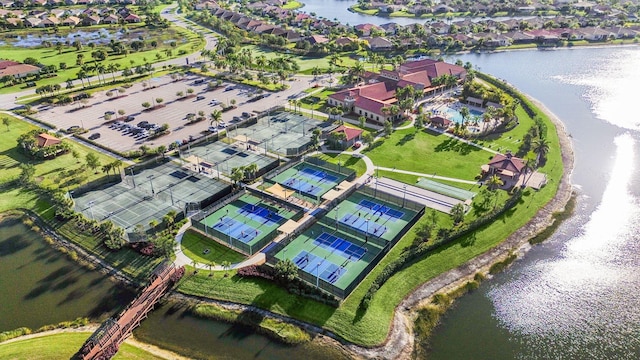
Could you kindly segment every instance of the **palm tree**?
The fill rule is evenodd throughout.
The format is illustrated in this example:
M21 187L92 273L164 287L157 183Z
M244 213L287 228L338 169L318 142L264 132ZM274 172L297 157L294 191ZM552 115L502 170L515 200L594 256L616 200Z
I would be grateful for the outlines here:
M216 263L213 261L209 261L208 263L209 271L209 275L210 277L213 276L212 268L216 266Z
M255 178L255 174L258 172L259 168L257 164L255 163L248 164L250 165L245 166L245 171L249 173L250 174L252 178Z
M230 178L234 183L234 185L238 185L236 184L241 181L244 177L244 167L240 166L242 167L237 167L232 169Z
M222 111L216 109L211 112L209 118L210 116L210 125L212 126L216 126L216 128L218 124L222 119Z
M107 70L112 73L112 82L115 82L115 73L120 67L120 65L116 63L112 63L107 66Z
M542 138L539 138L534 141L532 145L533 145L532 149L536 155L536 167L540 164L542 159L545 159L550 149L549 143L546 139Z
M500 178L498 175L494 174L487 180L487 185L489 188L489 189L493 191L494 190L498 187L503 185L504 183Z
M460 223L464 220L464 216L465 212L464 206L462 203L458 203L452 207L450 213L453 219L455 224L459 224Z
M231 266L232 265L230 261L226 260L221 263L222 266L227 272L225 275L226 276L228 276L228 272L230 270Z

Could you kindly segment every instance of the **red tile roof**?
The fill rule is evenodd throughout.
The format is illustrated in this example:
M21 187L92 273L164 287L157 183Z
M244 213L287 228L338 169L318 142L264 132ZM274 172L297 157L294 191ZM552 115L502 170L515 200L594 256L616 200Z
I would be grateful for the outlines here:
M344 133L346 137L346 141L349 141L358 137L363 133L363 130L359 129L346 127L343 125L341 125L333 131L331 132L333 133L338 132L342 132Z
M506 170L510 171L514 173L520 173L525 165L524 160L516 157L509 153L505 155L501 154L496 154L493 158L488 165L493 168L500 170Z
M40 133L42 134L39 134L37 139L38 141L38 146L40 147L44 147L57 144L61 141L60 139L54 136L44 133Z
M11 76L28 74L32 73L36 73L40 71L40 68L32 65L24 64L16 64L18 65L9 66L4 68L0 68L0 77L5 76Z
M435 116L430 118L430 122L434 124L439 125L443 127L449 127L452 123L452 121L443 117L439 116Z

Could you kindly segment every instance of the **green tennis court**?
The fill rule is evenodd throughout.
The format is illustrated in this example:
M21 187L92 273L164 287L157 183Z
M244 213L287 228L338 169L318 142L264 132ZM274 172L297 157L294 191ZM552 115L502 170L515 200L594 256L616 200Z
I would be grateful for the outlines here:
M355 192L329 212L320 222L334 227L337 225L343 231L353 235L376 243L381 246L384 246L386 242L392 242L396 237L416 216L416 212L388 202L380 199L377 199L359 192Z
M279 227L294 216L295 212L286 209L274 203L270 203L253 195L245 194L238 199L224 206L211 214L208 214L199 222L204 225L202 230L205 234L213 236L225 243L246 253L252 254L261 248L274 238Z
M461 200L468 200L473 198L477 193L469 191L463 189L424 178L418 178L416 185L423 188L440 194L445 195Z
M349 236L349 235L317 223L292 241L274 256L279 260L290 259L300 269L304 272L303 279L319 287L327 289L327 285L331 285L343 291L347 289L363 272L382 250L379 246Z

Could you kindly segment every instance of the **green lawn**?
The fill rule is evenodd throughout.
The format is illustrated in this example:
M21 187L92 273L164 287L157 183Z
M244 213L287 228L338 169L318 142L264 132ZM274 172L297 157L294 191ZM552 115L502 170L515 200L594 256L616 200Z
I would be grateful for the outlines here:
M71 358L80 348L84 342L91 334L87 332L82 332L78 333L64 333L23 340L5 344L0 344L0 359L29 360L66 360ZM134 346L124 343L120 348L117 354L113 359L141 360L152 359L163 359Z
M168 29L146 30L145 42L154 39L159 43L158 47L138 52L132 52L127 55L110 55L103 63L105 67L112 63L119 65L121 69L115 73L117 77L121 74L121 70L128 67L133 68L139 65L143 65L147 62L152 63L178 57L180 52L192 53L205 46L203 41L197 34L182 28L172 27ZM68 79L72 79L77 90L82 83L77 79L77 73L82 69L76 64L77 54L83 54L84 63L92 67L95 63L90 53L101 47L92 48L86 46L78 52L74 47L68 46L64 47L60 53L53 47L48 48L44 47L33 48L17 47L6 45L0 47L0 52L5 59L21 61L28 57L33 57L45 65L54 65L58 67L62 61L68 66L65 70L58 70L55 77L43 79L36 81L36 86L64 83ZM26 89L24 83L12 86L0 88L0 94L6 94ZM175 48L171 48L169 44L163 42L176 39L178 43ZM172 49L172 55L168 58L164 49ZM129 31L138 30L140 26L130 26ZM111 80L112 74L107 72L106 76ZM67 28L60 31L69 31ZM95 76L95 71L90 74Z
M66 140L79 155L77 160L73 158L72 152L62 155L50 160L34 160L28 157L17 148L17 137L39 127L8 115L0 114L0 118L9 118L9 127L0 126L0 135L2 139L0 145L0 184L16 178L20 175L21 171L19 167L20 163L32 163L35 168L35 177L43 185L54 188L70 186L74 187L81 182L91 181L106 175L102 172L96 173L90 170L82 171L81 169L85 163L86 155L90 152L97 154L102 165L112 162L116 159L99 152L94 151L71 140Z
M366 163L360 158L345 154L326 153L328 154L320 154L313 156L330 163L336 164L340 161L341 165L349 168L356 171L356 176L359 177L363 175L366 171Z
M320 69L325 69L329 67L329 57L319 57L321 58L295 55L288 55L297 61L300 68L299 72L310 75L313 68L317 67ZM263 55L268 59L282 56L282 53L274 51L268 48L255 45L248 45L243 47L249 49L252 53L253 58ZM343 66L351 66L357 62L356 60L352 59L345 53L340 58L338 65Z
M493 156L491 153L474 146L459 141L443 134L438 134L425 131L416 132L414 128L395 131L390 137L382 142L378 141L372 149L365 149L365 154L378 166L408 170L428 174L433 174L467 180L473 180L480 172L480 166L487 163Z
M188 230L184 234L181 245L181 249L185 255L201 264L206 264L214 263L220 266L224 261L228 261L233 264L238 263L246 259L246 256L233 250L226 246L222 245L215 241L206 237L194 230ZM209 249L208 253L204 254L205 249Z
M304 5L300 2L293 0L288 2L282 6L282 9L286 9L290 10L297 9L303 6Z

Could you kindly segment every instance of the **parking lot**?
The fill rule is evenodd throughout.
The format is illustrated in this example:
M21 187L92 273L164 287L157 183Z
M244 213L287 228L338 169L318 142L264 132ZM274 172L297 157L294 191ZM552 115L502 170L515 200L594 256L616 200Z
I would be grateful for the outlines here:
M284 91L276 93L263 92L265 98L252 102L247 101L258 94L254 87L224 82L220 88L207 92L207 83L211 80L197 76L188 76L181 80L173 81L169 75L148 80L146 86L138 82L123 93L124 97L113 99L106 95L107 91L103 91L93 94L86 104L76 103L69 105L41 109L35 116L62 129L66 129L73 126L80 126L90 131L82 135L113 150L124 152L137 149L144 145L151 147L163 145L167 146L172 142L189 140L190 136L199 136L207 131L210 125L209 114L215 109L221 110L222 104L229 104L235 99L237 108L223 113L222 121L229 124L234 117L241 117L243 112L247 113L265 110L274 106L284 104L288 97L298 93L309 85L304 81L288 81L290 88ZM105 112L112 112L111 120L119 118L118 110L124 110L123 120L130 117L126 124L131 127L143 122L160 126L165 123L169 125L170 134L153 139L140 136L142 129L136 134L121 127L108 126L114 122L105 120ZM193 124L187 124L187 115L191 113L197 116L199 111L203 111L207 119ZM157 98L161 98L163 107L146 112L142 105L145 101L153 105ZM178 92L187 93L188 89L193 89L193 98L179 99ZM120 95L114 87L112 98ZM221 104L212 105L213 100L218 100ZM198 84L197 79L206 79ZM87 107L78 110L83 104Z

